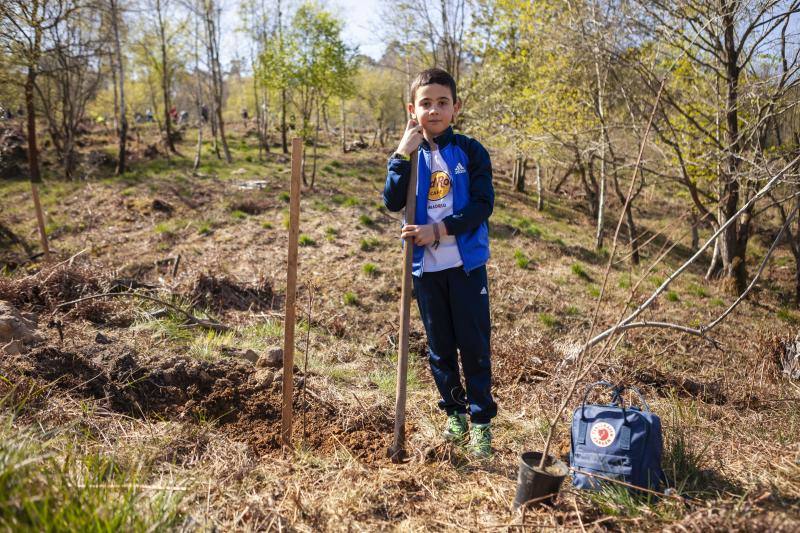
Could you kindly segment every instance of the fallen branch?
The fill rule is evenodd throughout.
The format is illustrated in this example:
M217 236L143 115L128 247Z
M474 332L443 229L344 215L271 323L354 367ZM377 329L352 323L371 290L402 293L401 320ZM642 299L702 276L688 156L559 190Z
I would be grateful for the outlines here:
M187 311L175 305L157 298L133 292L111 292L87 296L74 300L62 303L56 306L57 309L70 305L73 305L85 301L106 297L134 297L158 303L163 305L185 316L192 326L200 326L218 332L226 332L231 330L231 327L214 321L202 319L196 317Z

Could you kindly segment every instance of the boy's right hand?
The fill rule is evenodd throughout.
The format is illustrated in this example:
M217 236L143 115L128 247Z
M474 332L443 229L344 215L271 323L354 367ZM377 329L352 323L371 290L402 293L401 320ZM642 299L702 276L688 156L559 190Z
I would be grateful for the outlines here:
M424 138L422 131L422 126L418 125L417 121L411 118L408 123L402 139L396 151L401 154L406 156L410 156L412 152L418 148Z

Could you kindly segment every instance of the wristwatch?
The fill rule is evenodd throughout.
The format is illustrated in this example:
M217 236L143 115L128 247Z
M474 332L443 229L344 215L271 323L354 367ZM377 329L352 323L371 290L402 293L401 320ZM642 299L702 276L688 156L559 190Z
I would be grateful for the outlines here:
M391 159L399 159L403 160L410 161L410 156L408 155L402 154L398 152L394 152L390 158Z

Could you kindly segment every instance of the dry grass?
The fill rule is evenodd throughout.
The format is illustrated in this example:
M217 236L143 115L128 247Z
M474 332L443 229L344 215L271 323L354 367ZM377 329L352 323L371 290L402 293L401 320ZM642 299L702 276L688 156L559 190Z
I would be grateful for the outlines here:
M442 416L435 406L435 388L425 365L423 329L413 308L412 376L408 407L410 463L395 466L381 455L391 436L400 253L397 240L399 217L380 208L384 154L368 151L344 155L324 150L317 190L303 192L301 226L309 241L300 249L298 362L303 360L306 328L310 328L308 429L310 434L304 447L299 404L293 450L284 454L261 438L276 434L278 421L260 412L275 392L263 373L229 357L227 348L263 350L280 342L287 235L283 222L287 208L280 195L288 189L287 163L278 157L227 166L210 161L197 178L188 172L189 161L141 163L131 176L71 185L50 182L42 192L51 220L72 221L52 242L62 259L87 248L72 264L49 268L36 265L0 280L0 296L44 318L61 302L107 288L113 279L128 278L157 287L152 294L212 315L233 328L224 336L185 326L177 315L153 315L158 306L131 300L108 302L102 316L126 317L132 328L76 310L55 313L63 323L63 343L55 329L43 329L48 347L85 358L84 373L94 368L107 377L87 383L66 375L51 386L30 358L2 360L4 415L14 431L25 431L38 447L52 431L66 436L50 452L62 462L77 448L79 465L93 454L113 457L134 485L137 507L180 492L171 526L178 529L267 530L474 530L611 528L621 530L797 530L800 498L800 388L776 372L773 337L794 329L787 309L785 323L776 324L775 313L786 308L783 293L792 287L792 271L771 267L762 287L715 332L723 349L670 331L631 331L589 378L619 379L640 386L665 426L665 468L685 500L641 501L620 492L591 495L565 490L553 509L531 510L522 516L511 512L519 452L542 448L548 416L568 384L569 367L562 364L586 336L607 255L593 251L591 223L571 197L550 198L547 211L537 212L530 197L514 191L499 177L489 276L492 297L494 388L501 411L494 426L494 460L478 463L439 441ZM611 273L609 301L600 313L600 324L611 324L641 278L633 303L640 302L686 253L685 229L670 226L670 202L656 201L640 222L644 228L669 228L644 249L642 266L617 263ZM219 416L181 404L159 412L108 400L109 392L139 394L143 383L132 379L122 386L119 355L129 349L143 374L153 381L164 362L196 357L214 377L208 390L185 393L197 405L236 406L238 413ZM674 284L674 297L663 299L641 318L665 317L688 324L713 318L731 298L723 288L705 282L698 267ZM34 235L25 213L25 188L3 184L4 216L17 235ZM648 272L648 265L674 238L680 241L665 263ZM248 179L265 179L267 188L242 193L237 184ZM310 325L304 318L308 286L317 287ZM567 416L553 451L568 453ZM231 380L231 396L220 396L214 382ZM107 347L96 343L98 330L113 341ZM252 153L239 149L237 161ZM91 388L105 378L106 389ZM174 258L182 257L173 277Z

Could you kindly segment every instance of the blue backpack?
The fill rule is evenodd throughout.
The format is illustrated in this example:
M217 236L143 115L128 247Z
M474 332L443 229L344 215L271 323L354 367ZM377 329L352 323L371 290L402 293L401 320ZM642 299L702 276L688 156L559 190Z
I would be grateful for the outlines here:
M633 387L616 387L609 382L601 381L588 386L581 405L574 410L571 431L570 465L573 469L573 485L579 489L598 490L605 478L620 480L635 486L659 490L665 479L661 464L663 446L661 424L659 417L652 413L639 391ZM607 405L585 404L589 394L597 385L613 389L612 403ZM623 406L622 394L626 388L635 392L642 407Z

